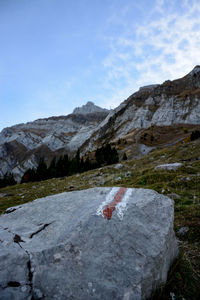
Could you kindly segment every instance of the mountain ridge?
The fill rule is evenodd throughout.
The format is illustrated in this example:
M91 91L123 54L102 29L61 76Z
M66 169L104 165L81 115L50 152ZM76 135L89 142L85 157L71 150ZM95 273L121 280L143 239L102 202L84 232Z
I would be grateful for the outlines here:
M37 166L39 155L44 155L48 161L53 157L67 153L73 153L80 147L82 155L83 154L93 151L104 144L113 142L132 132L134 137L133 143L138 144L138 148L145 148L136 142L140 140L141 130L153 126L174 126L178 124L189 124L200 125L200 66L196 66L193 70L182 78L171 81L167 80L163 84L146 86L142 87L124 101L116 108L110 111L99 107L90 101L81 107L74 109L73 113L66 116L60 116L41 119L23 124L23 123L8 127L3 129L0 134L0 176L2 176L7 172L12 171L18 182L26 169Z

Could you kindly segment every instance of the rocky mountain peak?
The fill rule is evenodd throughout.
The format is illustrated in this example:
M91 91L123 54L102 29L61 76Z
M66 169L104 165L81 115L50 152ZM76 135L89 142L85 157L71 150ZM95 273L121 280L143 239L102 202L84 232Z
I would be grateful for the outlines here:
M200 65L195 66L194 68L189 74L193 76L195 74L199 73L200 71Z
M73 112L73 114L86 114L90 113L103 112L109 112L109 110L105 109L95 105L92 101L88 101L86 104L80 107L75 108Z

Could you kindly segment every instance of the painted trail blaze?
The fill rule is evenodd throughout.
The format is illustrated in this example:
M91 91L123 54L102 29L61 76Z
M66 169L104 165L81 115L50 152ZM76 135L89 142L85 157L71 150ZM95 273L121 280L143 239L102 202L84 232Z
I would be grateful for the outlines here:
M116 206L122 199L127 189L123 187L121 187L118 191L114 197L114 199L108 206L107 204L104 210L103 211L103 215L105 219L106 217L109 221L111 219L113 211L114 211Z

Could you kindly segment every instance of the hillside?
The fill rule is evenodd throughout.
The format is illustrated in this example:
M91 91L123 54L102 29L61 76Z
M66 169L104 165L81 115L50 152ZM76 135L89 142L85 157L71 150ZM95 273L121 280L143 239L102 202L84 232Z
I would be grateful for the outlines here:
M172 146L164 147L161 149L154 150L150 153L140 158L122 162L121 164L108 166L69 177L47 180L47 181L22 184L4 188L0 190L0 204L2 214L6 208L21 204L42 197L66 191L79 190L91 187L106 186L117 186L145 188L153 189L174 199L175 205L175 218L174 222L175 230L179 240L179 246L180 252L179 257L172 267L165 287L154 295L152 299L171 299L170 293L174 293L177 299L199 299L200 269L200 230L199 232L200 224L200 172L200 138L192 142L187 137L185 141L181 141ZM169 170L155 169L156 166L169 163L182 163L181 167L175 170Z

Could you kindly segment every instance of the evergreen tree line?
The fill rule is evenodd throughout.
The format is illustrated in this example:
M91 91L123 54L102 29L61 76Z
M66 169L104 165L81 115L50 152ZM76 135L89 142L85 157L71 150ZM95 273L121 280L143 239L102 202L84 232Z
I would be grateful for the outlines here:
M193 130L190 136L191 141L193 141L199 138L200 138L200 131L199 130L195 130L194 132Z
M21 183L32 181L31 182L44 180L57 177L69 176L78 173L80 173L106 165L116 163L119 161L117 150L115 148L111 148L110 144L106 145L96 150L95 155L95 161L90 160L88 155L86 159L80 158L80 150L78 150L75 156L71 159L69 159L68 155L61 156L59 159L53 158L49 166L47 166L43 158L40 160L37 168L28 169L24 174L22 178Z
M4 178L0 178L0 188L7 187L5 186L11 185L15 185L16 183L15 179L14 178L12 173L7 173L2 177Z

